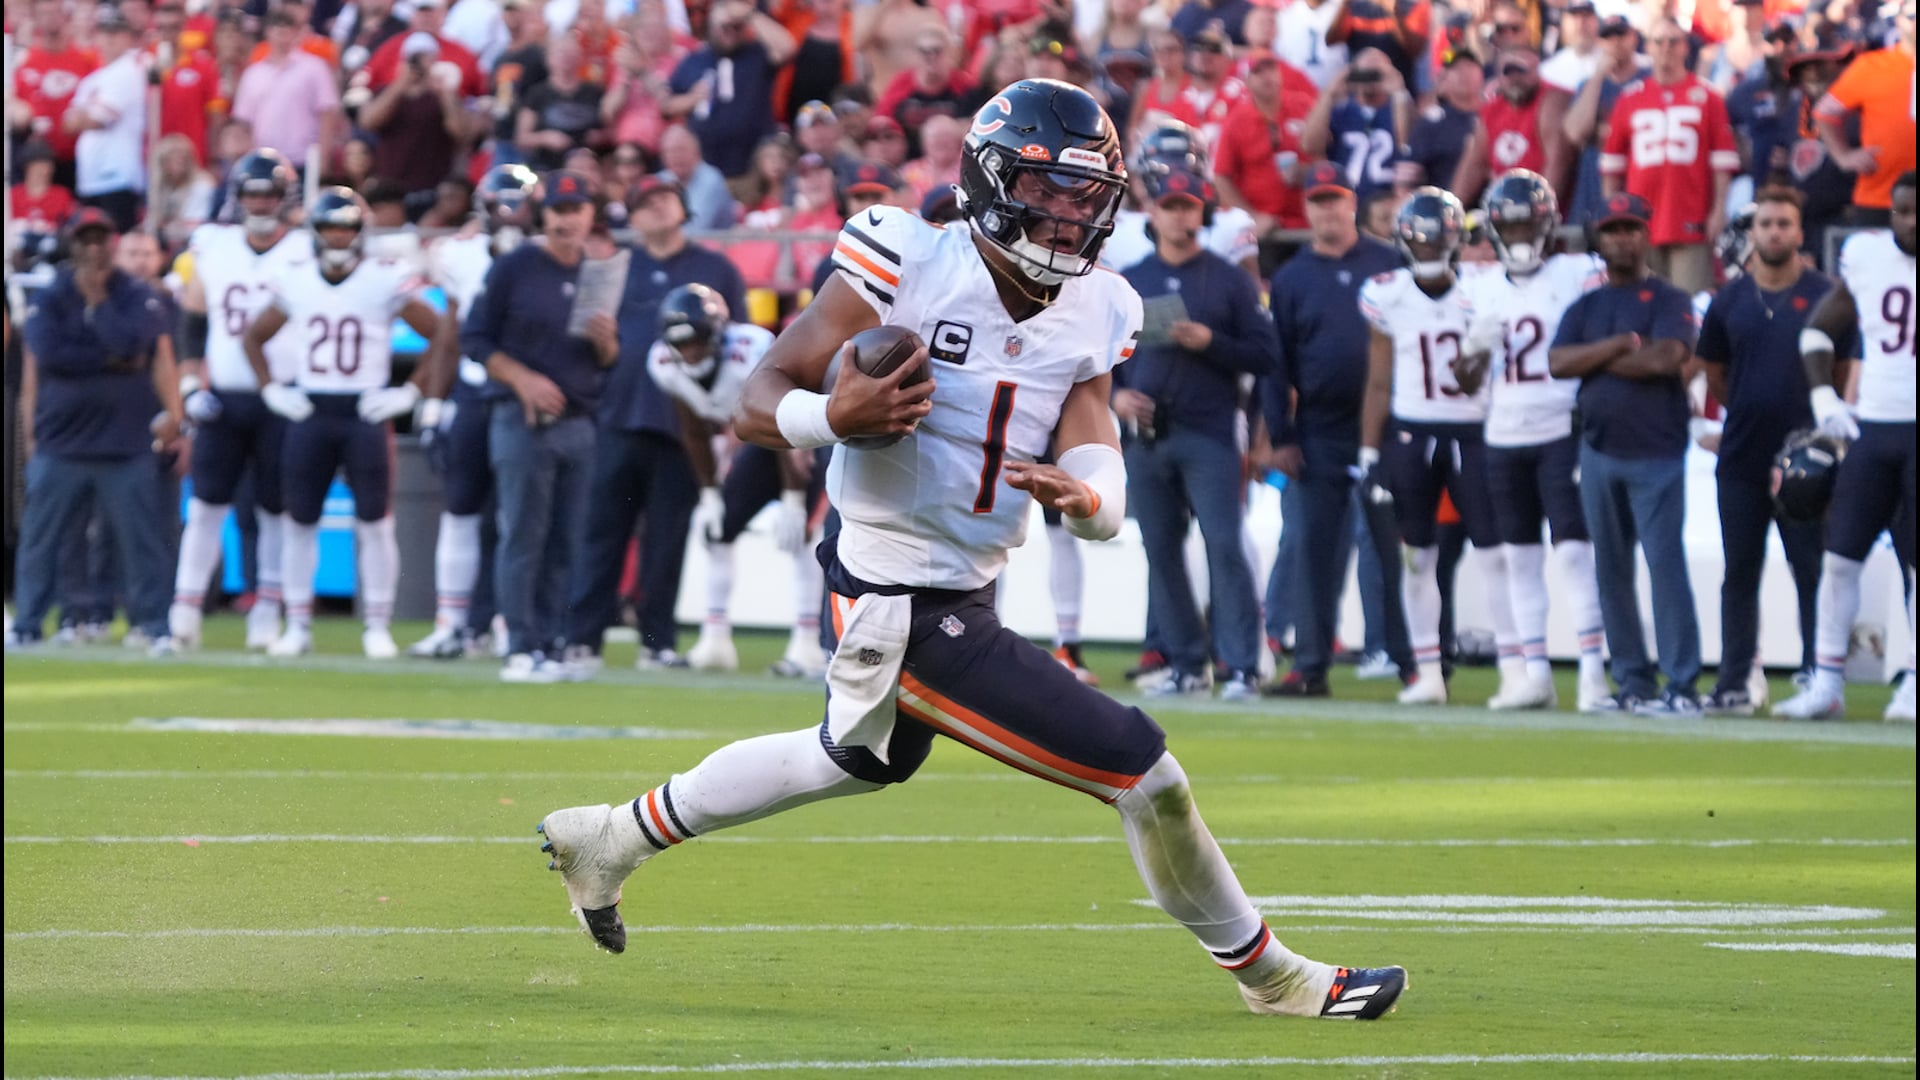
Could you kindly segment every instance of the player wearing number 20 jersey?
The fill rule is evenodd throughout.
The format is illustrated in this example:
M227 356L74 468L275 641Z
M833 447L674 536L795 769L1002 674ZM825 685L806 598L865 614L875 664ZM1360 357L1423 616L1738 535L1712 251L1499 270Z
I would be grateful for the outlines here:
M439 316L418 297L422 282L410 267L388 260L362 258L362 233L369 214L362 200L346 188L323 188L309 209L307 225L316 259L289 270L269 284L271 298L247 333L244 343L257 372L264 376L264 346L280 336L293 338L300 354L289 383L275 381L261 389L267 406L291 421L285 445L283 483L288 515L285 556L288 627L269 654L289 657L310 651L313 578L318 556L317 527L326 494L337 471L344 469L354 498L362 607L367 626L362 643L369 658L385 659L398 654L387 628L398 577L398 553L390 511L392 418L409 413L421 399L419 387L430 364L421 364L414 381L391 388L391 327L396 315L428 340L439 335Z

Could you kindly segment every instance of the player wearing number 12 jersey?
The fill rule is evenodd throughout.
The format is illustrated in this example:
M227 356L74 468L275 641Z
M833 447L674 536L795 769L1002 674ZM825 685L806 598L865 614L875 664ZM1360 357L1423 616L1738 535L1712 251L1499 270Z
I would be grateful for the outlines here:
M267 299L266 283L287 268L312 260L308 239L289 229L281 217L300 180L292 168L275 150L259 150L241 159L232 169L230 198L240 208L241 223L201 225L189 240L194 272L183 296L181 391L187 416L193 426L192 493L181 538L174 599L169 612L170 631L177 648L192 648L199 643L204 595L221 555L221 531L242 476L252 473L258 530L257 595L247 618L246 647L264 649L273 643L280 631L283 504L279 477L286 421L261 403L258 383L240 342L252 318ZM298 361L296 343L290 338L267 349L269 365L277 378L287 378Z
M1578 492L1578 443L1573 420L1579 380L1554 378L1548 369L1548 353L1564 312L1576 298L1605 281L1603 268L1591 254L1549 254L1560 219L1553 188L1535 172L1517 168L1496 179L1483 201L1483 212L1500 264L1500 271L1475 275L1464 282L1475 313L1466 348L1470 354L1490 353L1490 401L1485 433L1489 488L1506 564L1520 655L1501 654L1501 689L1488 704L1494 708L1544 708L1556 702L1546 644L1548 602L1542 534L1543 519L1550 530L1561 593L1571 611L1580 649L1579 697L1583 708L1610 694L1602 659L1603 632L1592 550Z
M960 186L963 220L943 230L887 208L848 221L835 248L836 273L753 373L734 419L741 437L775 448L835 445L828 491L843 517L843 534L820 545L839 639L828 669L825 723L735 743L628 803L570 808L549 814L540 826L578 918L600 944L617 952L627 945L618 905L623 881L644 861L694 837L825 798L871 792L912 777L939 733L1028 772L1115 806L1149 893L1233 975L1250 1009L1260 1013L1369 1019L1390 1010L1406 983L1402 968L1348 969L1312 962L1281 946L1255 911L1195 809L1186 776L1148 715L1091 690L1041 648L998 623L992 584L1032 511L1025 495L1062 511L1069 530L1090 540L1114 537L1124 515L1125 473L1109 408L1110 369L1132 351L1142 304L1121 278L1093 267L1127 182L1112 121L1084 90L1048 79L1013 83L980 109L966 137ZM875 380L853 368L846 340L881 323L914 329L929 347L889 376ZM883 449L854 449L846 438L903 435ZM932 380L901 387L931 354ZM838 373L830 396L816 392L837 355ZM1092 977L1114 982L1108 962ZM952 970L927 984L953 983ZM1057 465L1035 462L1050 449Z
M1803 718L1837 717L1844 712L1844 670L1852 627L1859 608L1862 565L1881 532L1890 528L1911 594L1915 556L1916 426L1916 177L1911 169L1896 180L1891 191L1890 229L1856 233L1842 247L1837 270L1841 282L1810 314L1801 342L1816 423L1823 434L1852 441L1838 472L1827 520L1822 574L1817 597L1816 672L1807 690L1775 707L1775 715ZM1914 610L1909 596L1909 650L1899 686L1884 715L1888 721L1915 722ZM1857 405L1850 410L1837 391L1847 380L1836 372L1837 343L1857 339L1860 358Z
M315 259L285 272L269 284L270 299L246 333L244 343L268 407L291 422L285 445L283 484L287 505L284 561L288 624L285 632L269 649L270 656L289 657L312 651L311 615L318 556L318 524L327 491L337 470L344 467L354 497L360 597L365 623L363 647L368 658L385 659L398 655L388 627L399 574L397 542L390 510L392 438L389 420L413 411L432 365L421 363L412 382L391 388L390 327L396 315L429 341L442 337L440 316L418 296L422 283L413 269L397 262L362 258L363 231L371 215L364 202L348 188L322 188L306 214ZM263 348L283 331L298 342L303 354L288 381L274 381Z
M1467 365L1464 345L1473 320L1472 302L1453 265L1464 234L1464 210L1457 198L1437 188L1423 187L1413 192L1396 217L1395 240L1409 266L1374 278L1361 288L1357 304L1372 328L1368 386L1363 408L1360 460L1364 498L1392 502L1406 557L1402 584L1408 628L1418 674L1399 694L1402 704L1446 704L1447 700L1440 634L1442 604L1438 580L1437 516L1443 493L1450 496L1465 526L1487 587L1497 642L1510 649L1515 646L1497 526L1488 489L1482 427L1488 412L1483 370Z

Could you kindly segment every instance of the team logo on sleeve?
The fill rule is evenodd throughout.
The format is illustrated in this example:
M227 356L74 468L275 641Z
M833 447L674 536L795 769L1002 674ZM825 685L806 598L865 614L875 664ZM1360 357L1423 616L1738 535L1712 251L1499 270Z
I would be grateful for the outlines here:
M970 347L972 327L964 323L942 320L936 326L928 346L929 354L933 359L958 365L964 365Z

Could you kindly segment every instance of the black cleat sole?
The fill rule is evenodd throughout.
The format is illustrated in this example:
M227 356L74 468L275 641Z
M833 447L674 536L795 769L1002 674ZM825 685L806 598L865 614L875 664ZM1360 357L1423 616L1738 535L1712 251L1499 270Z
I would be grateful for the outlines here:
M581 911L581 916L589 932L597 944L615 954L622 953L626 946L627 934L617 906L607 908Z

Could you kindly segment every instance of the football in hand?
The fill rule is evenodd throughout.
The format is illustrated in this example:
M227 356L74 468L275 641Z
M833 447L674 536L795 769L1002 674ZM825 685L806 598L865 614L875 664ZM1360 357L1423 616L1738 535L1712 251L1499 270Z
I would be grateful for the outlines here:
M882 325L861 332L849 340L853 348L852 363L863 373L874 378L885 378L913 359L916 353L924 347L922 339L910 329L898 326ZM905 435L882 435L878 436L857 436L846 439L845 444L858 449L880 449L898 443ZM922 358L918 370L907 375L901 383L902 387L915 385L930 377L929 362Z

